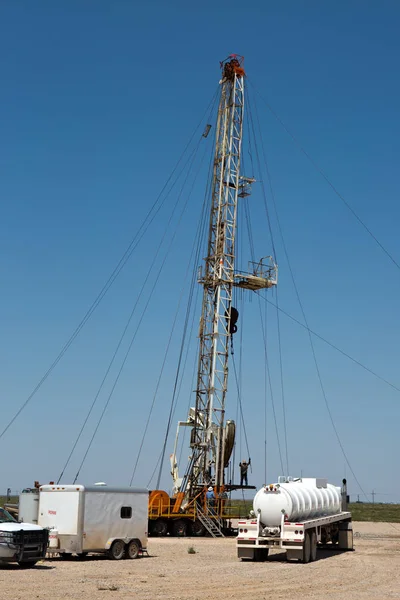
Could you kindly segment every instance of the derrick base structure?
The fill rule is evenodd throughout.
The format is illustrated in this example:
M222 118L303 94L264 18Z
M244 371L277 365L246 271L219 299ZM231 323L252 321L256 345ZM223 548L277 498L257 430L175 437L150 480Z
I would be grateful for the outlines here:
M213 537L223 537L237 534L237 521L246 517L248 513L246 506L241 501L232 501L222 494L212 504L208 503L204 493L200 493L193 501L187 504L183 510L180 506L179 497L171 498L164 490L154 490L149 494L148 530L150 536L164 537L168 534L179 537L190 536L202 536L209 535ZM254 486L245 486L249 489L255 489Z

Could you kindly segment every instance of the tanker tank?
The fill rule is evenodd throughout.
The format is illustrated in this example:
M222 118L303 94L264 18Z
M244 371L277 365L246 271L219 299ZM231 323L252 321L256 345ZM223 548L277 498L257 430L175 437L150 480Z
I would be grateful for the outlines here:
M261 523L267 527L276 527L281 524L282 514L286 520L290 522L299 521L336 514L342 511L341 488L328 483L326 479L312 478L295 479L280 477L277 483L264 486L256 493L253 502L253 508L256 515L260 514Z

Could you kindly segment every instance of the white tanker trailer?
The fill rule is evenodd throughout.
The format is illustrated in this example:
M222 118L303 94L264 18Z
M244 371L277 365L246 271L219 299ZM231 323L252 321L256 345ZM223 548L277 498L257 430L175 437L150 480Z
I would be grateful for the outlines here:
M318 545L345 550L353 550L353 538L351 513L346 511L348 499L345 479L342 488L329 484L326 479L310 478L302 478L298 479L279 477L277 483L263 486L256 494L253 501L253 510L249 519L238 521L237 551L239 559L266 560L271 548L286 550L288 560L299 560L306 563L315 560Z

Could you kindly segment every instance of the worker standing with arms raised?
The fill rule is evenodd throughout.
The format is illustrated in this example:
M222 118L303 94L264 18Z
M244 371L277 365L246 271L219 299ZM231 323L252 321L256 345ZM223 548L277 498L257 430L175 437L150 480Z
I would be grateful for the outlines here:
M240 471L240 486L246 485L247 487L248 483L248 474L247 476L248 470L249 465L250 466L251 462L251 458L249 458L247 463L245 459L244 459L239 463Z

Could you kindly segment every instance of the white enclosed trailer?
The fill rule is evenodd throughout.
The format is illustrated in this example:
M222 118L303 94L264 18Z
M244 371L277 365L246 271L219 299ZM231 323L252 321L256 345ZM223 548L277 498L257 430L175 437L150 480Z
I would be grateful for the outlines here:
M299 560L305 563L315 560L318 546L328 544L342 550L353 550L353 538L351 513L346 511L347 503L345 480L343 489L327 483L327 479L307 478L295 479L280 477L277 483L264 486L257 493L253 502L253 518L238 521L237 550L239 559L266 560L270 549L277 548L286 550L288 560Z
M83 556L91 552L102 552L117 560L124 557L134 558L147 549L148 499L148 490L144 489L110 487L103 485L88 486L78 485L42 485L39 494L39 512L38 523L43 527L50 528L50 551L56 552L62 555L75 554Z

